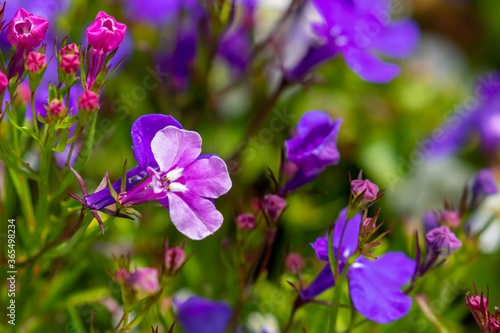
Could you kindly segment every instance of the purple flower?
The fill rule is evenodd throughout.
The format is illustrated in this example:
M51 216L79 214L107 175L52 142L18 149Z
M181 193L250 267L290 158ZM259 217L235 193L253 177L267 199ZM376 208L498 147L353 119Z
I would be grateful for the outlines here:
M33 49L42 43L45 37L49 24L47 19L31 14L21 7L17 12L7 28L7 39L11 44L17 46L8 68L8 79L13 78L17 72L19 78L21 77L24 71L24 57L28 55Z
M445 258L458 250L462 245L461 241L457 238L453 232L446 226L442 226L432 230L426 234L427 246L428 251L433 254L430 256L437 255L441 258Z
M399 289L408 283L412 277L415 270L415 262L400 252L389 252L375 260L370 260L360 256L349 269L347 276L349 280L349 290L351 298L355 307L362 315L371 320L380 323L388 323L398 319L407 314L411 307L412 299ZM340 213L335 223L333 237L334 254L340 253L340 258L334 258L338 261L340 270L343 270L348 258L355 252L358 242L358 236L361 223L361 214L346 222L347 208L344 208ZM310 285L301 292L301 297L305 300L313 299L324 291L335 285L334 278L329 264L327 265ZM317 239L315 243L311 244L316 253L319 260L328 262L328 238L326 236ZM341 233L345 226L344 235L340 244Z
M480 78L475 90L477 96L470 104L466 104L452 116L449 119L441 128L436 130L422 145L421 149L429 152L429 156L433 158L439 158L446 157L455 153L474 135L479 135L483 150L488 154L495 153L500 146L500 73L494 73Z
M87 89L91 88L97 76L103 67L108 53L120 45L123 40L127 29L126 25L118 22L111 16L101 11L97 15L95 21L87 28L86 35L86 41L91 47L89 54L89 67L87 77Z
M186 333L224 333L231 319L232 313L233 312L229 304L224 301L215 301L199 297L200 296L191 296L186 300L182 300L178 298L174 298L174 305L176 309L176 318Z
M479 198L498 193L498 183L495 175L492 170L488 169L483 169L477 173L473 181L472 186L473 198Z
M404 58L412 54L418 44L419 36L419 28L412 20L404 19L393 22L389 21L391 6L390 2L386 0L312 0L325 22L313 26L319 40L310 47L304 58L286 74L290 79L299 80L318 64L335 56L341 54L349 68L366 81L377 83L387 83L400 73L399 66L382 61L374 54L379 54L392 58Z
M198 133L182 129L181 125L172 117L163 115L152 114L143 116L137 119L132 128L133 149L139 166L127 172L126 192L120 194L119 200L122 205L132 205L142 202L153 200L159 200L170 212L171 220L178 230L191 239L202 239L219 229L223 221L223 216L215 207L213 200L228 192L231 187L231 183L225 162L216 155L200 155L202 140ZM96 210L101 209L113 203L114 199L110 195L109 188L86 197L85 200L89 208ZM120 180L112 186L119 192ZM148 176L150 177L138 186L134 186Z
M337 148L337 138L342 120L339 118L333 121L326 113L319 111L309 111L302 116L297 125L297 137L296 137L285 142L286 152L286 157L296 165L299 169L292 180L287 185L287 190L292 190L309 182L315 178L328 166L337 164L340 160L340 154Z

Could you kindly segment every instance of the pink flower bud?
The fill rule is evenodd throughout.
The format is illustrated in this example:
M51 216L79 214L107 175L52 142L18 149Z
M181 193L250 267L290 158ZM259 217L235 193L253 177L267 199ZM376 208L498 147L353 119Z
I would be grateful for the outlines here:
M99 95L93 91L85 90L78 99L77 105L79 110L85 112L92 112L98 109L99 105Z
M447 225L452 228L455 228L459 226L461 222L460 213L457 211L442 211L440 214L440 219L441 223Z
M0 72L0 93L3 93L8 85L9 83L9 82L5 74L1 71Z
M61 56L68 55L76 55L80 56L80 51L79 53L78 46L74 43L67 45L59 51L59 55Z
M252 230L255 228L255 218L253 214L249 213L243 213L239 215L238 214L236 221L239 229L247 231Z
M130 274L129 272L124 269L119 269L115 274L115 278L117 282L121 283L125 282L128 278Z
M293 252L288 254L285 261L287 271L296 272L301 270L304 266L304 261L301 255L297 253Z
M372 227L371 223L372 225L372 218L365 218L363 221L363 229L368 230L368 232L372 232L376 227L375 222Z
M374 201L377 197L379 191L379 187L375 184L371 182L367 179L363 180L353 180L351 183L351 190L355 198L356 197L363 195L362 201L366 203Z
M53 100L49 102L48 106L49 110L49 115L50 113L51 118L59 118L63 116L66 109L65 105L58 99L53 99Z
M285 199L277 195L269 194L267 194L263 199L263 207L265 212L273 219L277 219L282 213L287 203Z
M480 295L476 295L471 297L468 297L469 293L467 293L466 298L466 305L473 311L478 311L482 312L484 310L485 312L489 310L487 310L488 304L488 298L483 296L482 299L483 304L481 306L481 297Z
M44 18L31 14L21 7L17 12L12 20L9 24L6 32L8 41L13 45L30 50L36 47L42 43L49 25L48 21Z
M23 105L27 105L31 100L31 92L27 83L21 83L17 88L15 94L17 102L18 101Z
M111 16L101 11L97 14L95 21L87 29L86 39L88 44L92 46L92 48L106 52L109 52L118 46L122 42L127 29L126 25L118 22Z
M60 65L62 69L65 73L70 74L76 73L76 72L80 66L80 56L76 54L66 54L61 57L61 61Z
M36 52L30 52L27 57L26 60L26 65L27 69L31 72L36 73L45 68L46 66L46 58L44 54Z
M137 269L128 276L126 283L130 286L137 292L143 294L151 294L157 292L159 289L159 275L157 269L153 268L144 268L142 269Z
M180 269L186 260L186 256L184 251L182 248L178 247L174 247L168 249L165 254L165 267L166 267L168 271L176 271Z
M500 321L498 319L494 318L490 318L489 322L488 323L488 327L490 332L498 332L500 329Z
M446 257L455 252L462 246L461 242L450 229L446 226L442 226L432 230L426 234L426 237L428 250L434 253L438 253L441 257L442 256Z

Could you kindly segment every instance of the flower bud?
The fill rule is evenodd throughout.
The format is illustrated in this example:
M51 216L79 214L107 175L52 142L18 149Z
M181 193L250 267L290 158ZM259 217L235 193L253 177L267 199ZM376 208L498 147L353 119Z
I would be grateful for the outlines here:
M458 250L462 245L461 241L457 238L453 232L446 226L442 226L432 230L426 234L427 246L428 250L432 253L438 253L440 257L447 257Z
M63 102L58 99L53 99L53 100L49 102L48 107L50 118L54 119L58 119L64 117L66 108Z
M85 112L90 113L98 109L99 105L99 95L93 91L85 90L78 99L77 105L79 110Z
M439 221L440 219L441 224L446 225L453 229L458 227L460 225L461 221L460 213L457 211L442 211L439 216Z
M74 43L67 45L59 51L59 55L61 56L68 55L75 55L80 56L80 51L79 53L78 46Z
M488 323L488 328L490 331L491 332L498 332L500 329L500 321L498 319L494 318L490 318L489 322Z
M23 82L17 86L15 93L15 103L20 103L20 105L26 105L30 103L31 97L31 92L27 84Z
M174 248L169 248L165 253L165 266L167 270L171 272L178 271L182 266L186 260L186 256L184 251L182 248L178 247L172 247Z
M76 72L80 66L80 56L76 54L68 54L61 56L61 61L60 66L63 71L67 74L72 74L76 73Z
M483 169L477 173L473 181L472 186L473 198L481 198L490 195L497 194L499 190L498 187L498 183L493 172L489 169Z
M379 187L371 182L367 179L363 180L360 179L351 181L351 189L353 196L357 198L362 195L361 201L365 203L374 202L377 197L379 191Z
M26 59L26 66L28 70L29 71L33 73L37 73L41 70L42 70L47 66L46 62L46 58L44 54L36 52L30 52Z
M371 233L376 227L375 222L372 226L372 218L367 218L363 219L363 229L368 231L368 233Z
M0 72L0 94L4 92L9 83L9 82L5 74L1 71Z
M115 278L117 282L121 283L125 282L128 278L130 274L129 272L124 269L119 269L115 274Z
M428 211L424 213L422 218L426 233L439 226L438 215L436 212L432 211Z
M286 267L287 270L291 272L296 272L301 270L304 266L304 261L301 255L297 253L293 252L288 254L285 261Z
M286 205L286 199L283 198L277 195L269 194L268 194L264 196L263 201L263 207L264 211L268 214L271 219L275 220L280 217Z
M154 293L159 290L159 281L158 270L154 268L144 268L140 269L138 268L127 277L126 283L133 289L137 292L145 295Z
M238 215L236 220L237 224L237 226L239 229L247 231L252 230L255 228L255 218L253 214L249 213L243 213L239 215Z
M466 304L472 311L476 311L483 312L481 311L487 312L488 302L488 298L483 296L482 299L482 305L481 302L481 297L480 295L476 295L471 297L468 297L469 293L467 293L466 298Z

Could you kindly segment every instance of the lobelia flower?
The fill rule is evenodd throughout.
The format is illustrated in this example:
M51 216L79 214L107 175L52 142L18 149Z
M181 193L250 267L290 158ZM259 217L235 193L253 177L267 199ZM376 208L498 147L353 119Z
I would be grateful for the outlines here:
M24 71L24 57L28 55L34 48L40 45L43 41L49 25L48 21L44 18L31 14L21 7L17 12L7 28L7 39L11 44L16 46L16 49L8 67L8 73L7 77L10 79L17 74L20 79Z
M315 6L323 19L323 23L315 24L313 28L318 38L316 42L310 46L305 56L293 67L286 74L288 78L294 80L300 80L315 66L341 53L348 67L364 80L376 83L385 83L391 80L399 74L400 70L399 66L381 60L374 54L378 54L397 59L407 57L413 53L419 41L419 28L412 20L404 19L391 22L389 16L391 5L389 0L312 0Z
M347 276L349 283L349 292L355 308L365 317L375 322L383 324L394 321L406 315L411 307L412 299L399 289L411 281L416 266L415 262L400 252L389 252L375 260L370 260L360 256L350 267ZM334 254L342 272L348 259L356 250L361 222L361 213L346 222L347 207L340 212L334 226L333 239ZM326 290L335 286L334 276L328 263L317 277L306 289L302 290L300 295L303 300L311 300ZM315 243L311 244L319 260L328 262L328 235L317 239ZM341 233L345 227L344 235L340 244ZM338 259L337 252L341 255Z
M497 152L500 146L500 73L491 73L480 78L475 89L476 97L471 104L466 104L453 115L422 144L422 149L426 149L427 145L432 145L433 149L427 154L432 158L441 158L449 156L455 153L470 140L472 136L477 135L480 137L483 150L488 156Z
M107 55L110 52L120 45L123 39L127 29L126 25L118 22L111 16L101 11L97 15L95 21L87 28L86 39L87 43L91 46L89 53L89 63L86 84L88 89L90 89L95 81L98 75L104 66Z
M174 300L175 311L177 320L186 333L224 333L230 322L233 312L229 304L224 301L215 301L199 297L200 296L192 296L185 300L175 297Z
M482 198L491 195L497 194L499 191L498 186L498 182L492 170L488 169L483 169L477 173L472 183L473 198Z
M342 120L339 118L333 121L326 113L319 111L309 111L302 116L297 125L297 137L290 139L285 142L286 152L286 157L298 167L298 170L286 186L286 190L293 190L313 180L328 166L337 164L340 160L340 154L337 148L337 138Z
M131 206L145 201L158 200L169 210L172 222L180 232L192 239L201 240L219 229L223 221L223 216L215 207L213 200L228 192L231 187L231 181L225 162L217 156L205 154L200 156L202 140L198 133L182 129L181 125L172 117L158 114L150 114L138 118L132 127L132 135L134 154L139 165L127 172L126 191L120 194L118 199L120 204L124 206ZM85 197L86 204L92 210L99 210L115 202L108 188ZM119 192L121 181L113 183L113 188ZM149 177L138 185L145 177Z

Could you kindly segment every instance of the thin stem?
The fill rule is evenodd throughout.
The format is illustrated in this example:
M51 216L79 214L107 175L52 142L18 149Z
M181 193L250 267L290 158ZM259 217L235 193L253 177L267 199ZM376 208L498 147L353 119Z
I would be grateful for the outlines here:
M38 137L40 137L39 133L40 133L39 129L38 124L36 113L35 104L35 93L33 90L31 93L31 103L32 115L35 132L36 133Z

